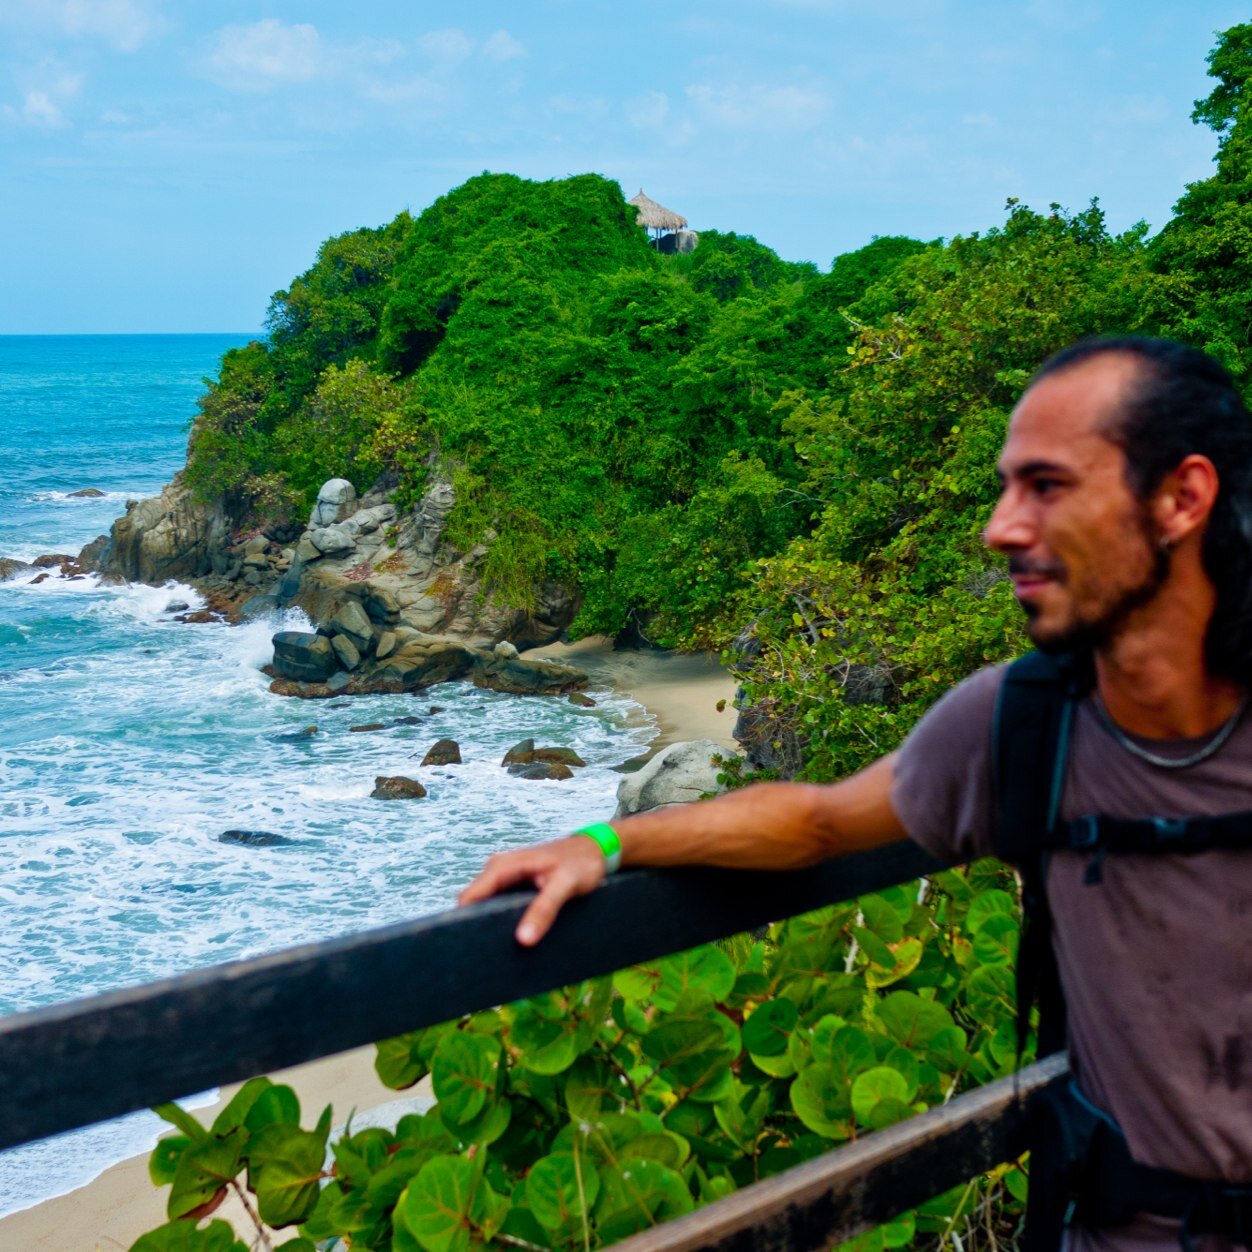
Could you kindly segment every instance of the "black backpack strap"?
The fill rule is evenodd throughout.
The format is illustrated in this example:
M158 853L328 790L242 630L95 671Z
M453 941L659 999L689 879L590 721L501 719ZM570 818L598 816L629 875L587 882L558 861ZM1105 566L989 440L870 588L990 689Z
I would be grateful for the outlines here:
M1093 853L1133 853L1191 855L1214 849L1252 849L1252 811L1243 811L1218 815L1183 818L1150 817L1135 819L1113 818L1100 815L1087 815L1057 825L1046 837L1048 848Z
M1065 1008L1051 943L1051 917L1046 894L1047 852L1055 843L1066 771L1069 741L1076 705L1092 684L1090 659L1030 652L1009 665L998 696L993 727L993 769L997 855L1019 869L1023 882L1023 928L1017 963L1017 1031L1019 1055L1024 1049L1033 1003L1040 1004L1040 1027L1037 1054L1041 1057L1065 1047Z

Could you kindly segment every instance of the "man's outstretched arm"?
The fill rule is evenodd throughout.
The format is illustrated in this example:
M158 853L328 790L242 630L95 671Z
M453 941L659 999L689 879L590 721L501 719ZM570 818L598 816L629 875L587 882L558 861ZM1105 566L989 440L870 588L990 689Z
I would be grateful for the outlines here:
M747 869L782 870L812 865L833 856L894 842L907 836L890 799L894 757L888 756L838 784L762 783L708 801L616 819L612 824L621 841L623 867L705 865ZM605 877L605 856L595 842L584 835L573 836L492 856L476 879L460 895L459 904L469 904L522 884L532 884L540 891L518 924L517 939L527 946L540 941L567 900L593 890Z

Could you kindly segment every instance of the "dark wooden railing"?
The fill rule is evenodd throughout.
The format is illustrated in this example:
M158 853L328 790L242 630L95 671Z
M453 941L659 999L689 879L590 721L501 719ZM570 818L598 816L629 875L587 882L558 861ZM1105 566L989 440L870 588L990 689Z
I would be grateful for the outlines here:
M462 909L0 1019L0 1148L9 1147L562 986L917 878L940 867L913 845L903 843L798 872L770 874L707 870L625 872L565 909L550 936L535 949L522 949L511 937L530 894L515 893ZM630 1241L640 1247L818 1247L880 1222L1022 1152L1025 1117L1038 1093L1064 1073L1064 1060L1053 1060L815 1160Z

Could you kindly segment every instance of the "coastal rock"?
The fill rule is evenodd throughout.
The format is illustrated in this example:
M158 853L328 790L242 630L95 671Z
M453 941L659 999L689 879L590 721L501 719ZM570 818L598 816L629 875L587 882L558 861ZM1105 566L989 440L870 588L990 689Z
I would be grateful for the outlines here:
M597 707L597 702L593 699L580 692L570 692L567 698L569 703L578 707L587 708Z
M559 694L574 690L586 685L586 675L570 666L548 660L530 660L520 657L502 657L493 652L478 651L474 659L472 679L476 687L514 694Z
M530 763L533 759L533 755L535 748L535 742L533 738L528 738L518 743L508 750L500 763L505 766Z
M312 545L320 553L327 556L341 556L352 551L355 546L355 539L342 525L332 525L313 530L309 536Z
M278 678L304 682L325 682L338 668L335 654L330 641L323 636L303 632L283 631L273 636L274 654L273 668Z
M384 659L395 650L397 642L397 635L391 631L384 631L378 638L375 649L375 657L380 660Z
M273 832L237 829L231 829L223 832L217 836L217 842L232 844L245 847L268 847L293 844L293 840L285 836Z
M332 525L352 512L357 498L355 489L349 480L339 478L327 480L320 489L317 501L310 520L310 527L322 527Z
M339 634L348 636L359 652L365 652L373 640L373 628L370 620L361 605L354 601L347 601L334 615L327 624L329 629Z
M106 493L99 489L92 487L80 489L68 493L68 498L103 498Z
M331 645L344 669L350 671L355 670L361 662L361 656L351 637L345 634L336 634L331 639Z
M224 498L208 505L196 499L180 471L158 496L134 503L113 525L108 541L100 548L97 540L80 554L80 564L128 581L161 585L169 580L189 581L214 575L214 554L220 561L231 545L231 535L243 518ZM96 549L89 558L88 549Z
M30 571L36 567L30 563L12 558L0 558L0 582Z
M350 733L360 733L380 731L386 728L386 724L381 722L371 723L353 726L349 728Z
M584 767L587 763L572 749L559 747L535 748L530 756L533 761L560 764L573 767Z
M440 739L430 748L421 762L421 766L439 766L455 764L461 764L462 760L458 743L451 739Z
M719 767L714 764L713 757L726 755L726 749L709 739L672 744L654 757L637 772L624 778L618 788L615 818L656 808L698 800L707 794L717 794L725 791L725 784L718 782Z
M573 772L568 766L558 763L537 761L529 763L519 763L508 766L508 774L530 780L565 780L573 778Z
M62 568L69 564L76 564L75 558L68 554L62 553L50 553L37 556L32 563L34 567L43 569Z
M371 793L371 798L388 800L425 798L428 793L425 787L418 781L402 776L376 776L374 789Z

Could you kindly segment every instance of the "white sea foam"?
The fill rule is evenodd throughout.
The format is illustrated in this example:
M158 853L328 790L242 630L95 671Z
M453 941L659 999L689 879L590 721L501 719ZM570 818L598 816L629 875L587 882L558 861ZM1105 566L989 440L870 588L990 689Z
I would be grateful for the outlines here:
M420 694L304 701L273 696L259 667L270 658L274 630L309 627L299 611L234 626L175 622L170 602L204 603L188 586L120 587L54 578L38 584L0 583L0 614L20 623L25 641L0 654L0 901L0 1012L10 1012L447 908L489 852L560 832L611 811L619 776L611 767L639 752L656 730L636 704L612 693L596 693L598 708L580 710L557 698L519 698L452 683ZM66 1188L151 1142L153 1127L128 1121L92 1129L66 1153L84 1168L72 1178L48 1167L47 1144L0 1154L0 1214ZM568 782L535 782L510 776L499 764L506 749L526 737L573 748L589 763ZM369 798L376 774L418 777L431 793L425 800L385 802ZM426 748L443 736L459 741L464 765L421 767ZM247 847L219 840L231 829L268 831L292 841L280 847ZM351 726L385 722L382 732L353 732Z

